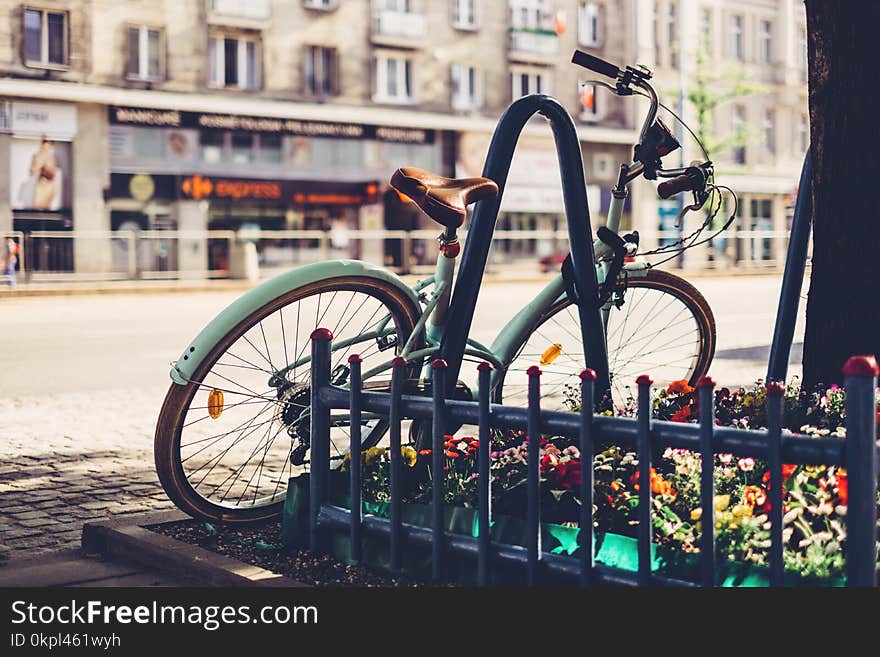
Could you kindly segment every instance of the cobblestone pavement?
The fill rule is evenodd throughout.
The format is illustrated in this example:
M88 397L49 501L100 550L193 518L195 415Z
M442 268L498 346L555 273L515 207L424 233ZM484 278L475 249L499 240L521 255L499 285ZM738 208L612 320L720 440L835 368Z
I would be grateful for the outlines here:
M96 395L92 393L51 394L42 398L24 397L0 400L0 432L3 457L0 468L0 556L12 559L35 556L48 551L79 546L82 525L90 520L172 507L158 481L153 464L151 430L164 390L157 394L120 392L99 394L101 409L95 409Z
M0 300L0 561L34 556L47 551L78 546L84 521L172 507L159 485L153 464L152 443L156 419L169 383L168 365L203 324L240 294L236 291L198 293L25 298ZM717 317L719 346L712 373L721 384L748 383L763 374L779 286L778 279L753 277L693 281L705 294ZM541 285L488 285L481 295L474 326L476 339L488 342L516 309L508 300L530 298Z

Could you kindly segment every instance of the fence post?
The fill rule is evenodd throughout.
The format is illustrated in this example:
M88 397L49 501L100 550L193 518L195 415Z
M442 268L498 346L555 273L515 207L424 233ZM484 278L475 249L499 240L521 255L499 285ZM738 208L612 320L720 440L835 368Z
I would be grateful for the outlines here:
M539 472L540 450L540 382L541 370L536 366L532 366L527 370L528 382L528 404L527 427L528 434L527 453L528 478L527 517L527 554L528 558L527 581L528 586L536 586L538 579L538 565L541 547L540 512L540 491Z
M311 466L310 470L309 523L309 543L311 552L319 552L321 545L319 538L318 516L327 491L326 481L329 467L330 423L330 409L323 405L319 397L320 390L329 384L330 380L332 334L327 328L317 328L310 335L312 355L310 399L311 403L310 438L310 454Z
M701 474L701 522L700 553L702 586L710 588L715 586L715 541L714 532L715 528L714 483L714 454L713 445L715 416L714 409L714 392L715 382L709 377L702 377L697 384L699 403L700 434Z
M401 416L400 409L404 370L407 361L402 357L398 356L392 360L392 375L390 393L390 411L389 415L390 427L390 488L391 504L390 565L393 572L399 572L401 568L401 542L402 520L401 477Z
M129 232L126 239L127 247L127 272L128 278L133 280L137 278L137 247L136 232L132 230L126 232Z
M591 585L594 565L593 528L594 460L594 441L592 431L596 372L591 369L585 369L580 373L581 385L580 431L581 487L580 530L578 535L581 552L581 586Z
M876 560L877 513L876 504L878 470L876 432L876 396L878 365L874 356L854 356L845 363L843 370L846 388L846 464L848 483L846 567L848 586L872 587L877 585Z
M649 375L640 375L636 381L638 388L637 441L637 450L639 481L638 524L638 573L640 585L647 586L651 581L651 567L652 563L651 552L652 527L651 498L651 401L650 397L652 381Z
M443 559L445 538L443 525L444 519L444 496L445 480L444 465L445 451L444 447L445 421L445 378L447 363L441 359L435 359L432 364L433 427L432 458L433 479L432 484L432 578L435 583L439 583L443 577L444 567Z
M350 366L350 440L349 452L351 513L350 536L350 542L351 560L357 564L362 560L362 512L361 479L362 460L361 455L361 441L362 377L361 373L362 359L359 354L353 354L347 359Z
M491 495L490 447L491 440L489 423L490 407L490 378L493 367L485 361L478 365L479 392L478 449L478 477L477 481L479 494L478 509L478 585L483 586L489 586Z
M783 506L784 487L781 452L782 442L781 433L783 401L785 389L783 383L771 382L766 385L766 398L768 417L768 467L770 474L768 497L770 503L769 520L771 525L770 570L770 586L779 587L784 585Z

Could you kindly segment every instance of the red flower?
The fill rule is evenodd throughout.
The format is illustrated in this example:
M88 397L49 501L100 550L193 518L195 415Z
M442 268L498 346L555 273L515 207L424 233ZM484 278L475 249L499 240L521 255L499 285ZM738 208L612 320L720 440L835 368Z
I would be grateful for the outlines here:
M797 468L798 466L794 464L783 464L782 469L783 483L785 483L791 476ZM770 472L768 471L763 474L762 480L765 485L769 490Z
M846 474L837 474L837 491L840 504L846 506L848 505L848 479Z
M582 481L581 476L581 463L577 460L571 460L559 464L549 472L549 478L555 484L563 488L570 489L576 488L580 486Z
M688 394L693 392L694 388L688 384L688 380L677 380L679 381L674 381L668 386L667 391L669 393Z
M756 507L763 507L767 500L767 495L763 488L752 485L745 487L743 494L743 499L749 506Z
M451 459L455 459L459 457L459 453L451 451L447 451L445 454L447 458Z
M668 481L664 480L662 476L656 472L655 468L650 468L650 484L652 493L660 495L667 495L673 497L677 497L677 493ZM639 491L639 472L637 469L630 479L635 491Z
M431 455L433 450L429 449L424 449L419 451L419 455L424 456Z
M671 418L671 422L679 422L683 423L688 421L691 416L691 409L690 405L687 405L675 412Z

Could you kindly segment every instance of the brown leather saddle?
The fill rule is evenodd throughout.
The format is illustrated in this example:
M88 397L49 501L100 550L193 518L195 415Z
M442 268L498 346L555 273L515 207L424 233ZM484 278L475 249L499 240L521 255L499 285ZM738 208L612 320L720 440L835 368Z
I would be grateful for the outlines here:
M460 227L466 219L468 205L482 199L496 197L499 191L497 184L488 178L477 177L456 179L444 177L422 169L411 167L402 167L393 174L390 183L392 187L412 200L429 216L440 224L450 228Z

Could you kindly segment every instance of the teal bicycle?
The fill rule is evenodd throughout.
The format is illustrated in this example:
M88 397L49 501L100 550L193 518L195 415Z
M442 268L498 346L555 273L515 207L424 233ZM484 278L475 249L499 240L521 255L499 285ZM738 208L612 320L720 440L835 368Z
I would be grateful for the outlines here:
M536 364L542 368L542 407L563 408L567 389L587 365L599 371L611 399L623 401L635 376L649 370L659 384L684 379L692 384L707 373L716 345L713 313L702 295L681 277L653 268L644 256L678 252L696 243L697 233L656 251L639 254L638 234L618 235L628 184L637 177L664 178L658 189L662 197L689 190L694 200L685 210L707 209L706 228L722 204L710 161L664 170L661 159L679 145L657 116L659 103L646 68L620 68L579 52L574 61L613 80L599 83L621 95L642 94L651 100L632 162L622 164L605 225L591 239L583 172L574 124L560 104L545 95L516 100L498 125L484 178L450 179L416 168L399 168L390 183L442 226L435 274L411 287L389 270L354 260L320 262L293 270L268 281L236 300L205 327L173 365L170 386L158 420L155 441L156 470L167 493L181 509L197 517L230 522L262 520L280 514L289 478L309 467L310 333L321 326L334 333L332 383L345 386L349 376L348 357L360 354L365 389L388 390L392 360L399 356L407 360L405 394L430 395L429 363L439 356L450 362L452 397L472 400L472 390L458 375L463 360L486 361L493 365L493 401L513 406L525 402L527 369ZM573 249L560 274L521 309L488 346L467 337L510 158L521 126L537 111L551 119L560 155L570 234ZM364 414L361 432L365 447L377 445L388 431L386 418ZM342 411L332 417L332 440L338 460L348 451L349 415ZM458 277L455 270L461 250L458 234L471 203L476 203ZM414 422L409 433L416 449L430 432Z

